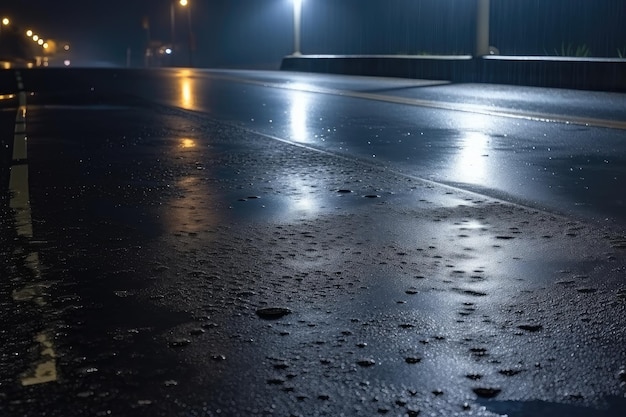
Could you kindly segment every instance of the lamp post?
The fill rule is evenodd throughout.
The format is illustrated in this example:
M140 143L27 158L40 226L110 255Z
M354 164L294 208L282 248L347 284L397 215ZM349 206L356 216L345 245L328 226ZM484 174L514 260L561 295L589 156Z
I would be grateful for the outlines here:
M172 48L175 49L175 0L171 0L170 5L170 43Z
M187 10L188 30L189 61L189 66L192 66L193 46L193 35L191 21L191 8L190 4L188 0L178 0L178 4ZM171 47L173 51L177 51L175 43L175 30L176 24L175 20L176 11L175 6L176 0L172 0L170 4L170 19L171 41Z
M189 58L189 67L193 67L193 59L194 39L192 27L191 12L191 6L188 0L179 0L180 5L187 9L188 38Z
M301 24L302 4L302 0L293 0L294 27L294 48L293 55L301 55Z
M490 0L477 0L476 36L475 55L478 56L484 56L489 55L489 20Z

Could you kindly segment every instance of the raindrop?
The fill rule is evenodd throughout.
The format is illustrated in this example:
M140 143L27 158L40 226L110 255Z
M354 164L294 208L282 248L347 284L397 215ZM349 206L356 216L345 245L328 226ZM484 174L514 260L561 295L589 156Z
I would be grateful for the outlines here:
M268 320L278 319L292 313L290 309L282 307L271 307L269 308L257 309L256 313L260 318Z
M284 378L280 377L275 377L267 380L267 383L270 385L280 385L285 383L286 381Z
M543 329L543 326L541 325L534 325L528 324L524 324L518 326L519 329L531 332L535 332L539 331Z
M521 370L517 369L502 369L504 370L500 370L499 373L506 376L513 376L518 374L522 372Z
M361 359L356 362L359 366L364 367L370 367L376 364L376 363L373 359L369 358L364 358L366 359Z
M185 347L191 343L191 341L190 339L182 338L178 338L180 339L176 339L169 342L169 346L173 348Z
M501 389L495 388L491 388L477 387L479 388L474 388L473 391L478 397L485 398L493 398L497 396L501 391Z

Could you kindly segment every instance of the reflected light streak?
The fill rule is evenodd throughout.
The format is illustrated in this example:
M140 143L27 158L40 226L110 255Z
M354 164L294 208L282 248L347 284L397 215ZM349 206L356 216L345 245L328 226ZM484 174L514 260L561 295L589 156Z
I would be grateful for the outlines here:
M294 211L299 212L304 211L308 214L312 214L320 210L320 203L319 198L317 198L311 182L306 181L301 178L296 176L291 176L289 182L290 189L293 189L294 193L289 200L290 204L289 208Z
M293 92L291 96L291 106L289 111L290 121L291 139L300 142L305 143L310 142L310 136L307 128L309 107L309 99L307 93L297 92Z
M179 143L179 147L184 149L193 148L197 146L197 144L195 140L190 138L182 138Z
M179 92L178 97L178 105L183 108L189 110L197 110L196 89L196 84L195 79L191 77L191 71L187 70L181 70L178 74L178 88Z
M170 203L163 207L164 210L161 216L165 230L170 234L183 233L201 233L205 231L213 229L219 222L219 218L216 210L211 210L210 206L212 191L205 181L201 177L195 176L187 176L179 179L175 184L175 190L179 193L179 197L173 199Z
M461 139L460 145L461 149L456 158L452 168L460 181L469 183L478 184L485 182L487 173L487 159L490 137L480 132L467 132L465 136Z

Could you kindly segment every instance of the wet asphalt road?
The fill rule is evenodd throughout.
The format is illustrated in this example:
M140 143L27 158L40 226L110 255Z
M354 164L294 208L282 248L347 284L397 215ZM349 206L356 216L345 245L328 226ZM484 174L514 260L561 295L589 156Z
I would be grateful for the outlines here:
M167 70L24 70L0 72L0 126L2 181L0 253L0 308L2 312L0 359L0 415L18 416L381 415L621 416L626 410L626 302L623 180L626 172L625 96L614 94L263 72Z

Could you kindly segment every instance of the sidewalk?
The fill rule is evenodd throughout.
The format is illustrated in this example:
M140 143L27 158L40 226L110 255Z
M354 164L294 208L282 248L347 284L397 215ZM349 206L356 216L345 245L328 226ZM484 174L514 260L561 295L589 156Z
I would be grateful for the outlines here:
M608 91L626 92L626 59L529 56L497 56L473 57L469 55L445 56L374 55L302 55L284 57L281 66L281 70L333 73L340 74L446 80L454 82L483 82L532 86Z

